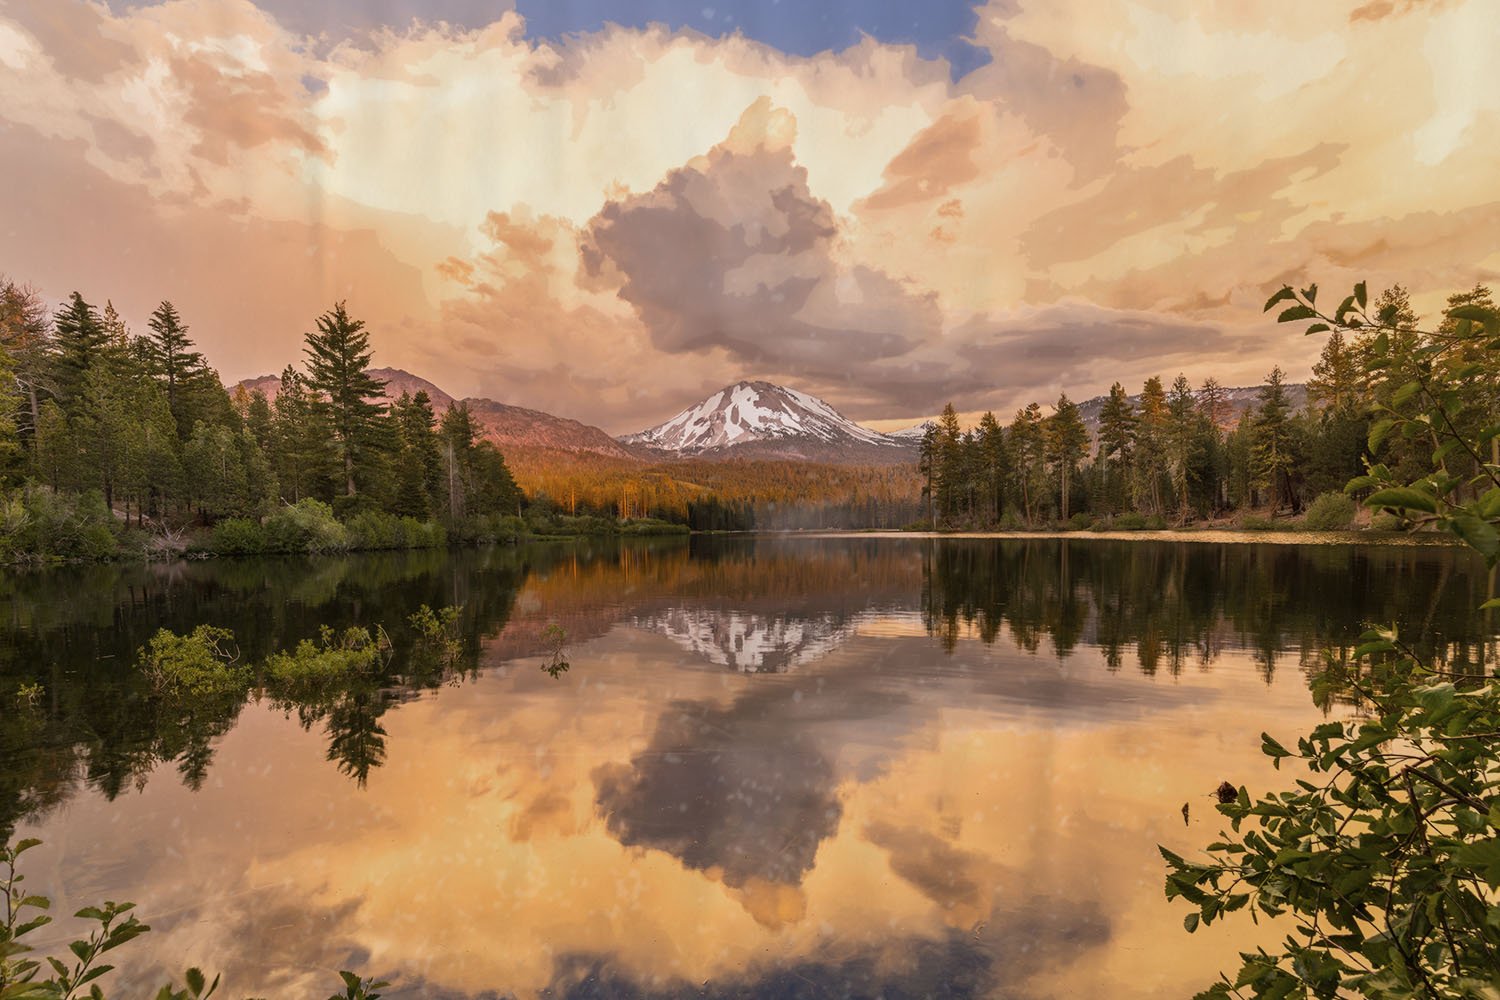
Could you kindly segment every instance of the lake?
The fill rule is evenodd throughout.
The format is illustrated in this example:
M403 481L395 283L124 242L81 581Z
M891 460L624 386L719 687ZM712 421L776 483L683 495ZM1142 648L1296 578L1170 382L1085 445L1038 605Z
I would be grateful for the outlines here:
M1258 753L1263 729L1292 739L1325 717L1308 692L1322 649L1349 650L1367 623L1394 621L1425 656L1460 665L1494 660L1496 620L1473 610L1490 586L1481 561L1456 548L1055 539L847 537L738 537L551 543L473 551L51 569L0 576L0 832L46 841L26 856L29 888L54 895L59 913L107 899L132 899L152 932L120 950L113 986L152 984L192 963L225 974L224 996L326 997L343 967L394 979L387 997L1189 996L1275 930L1240 920L1187 936L1181 906L1164 903L1158 843L1191 857L1221 829L1211 792L1224 779L1260 792L1289 782ZM131 665L158 627L181 632L206 621L233 630L244 663L317 635L320 626L383 625L393 648L377 673L315 700L165 705ZM460 608L461 654L446 665L418 655L406 617L422 605ZM43 685L32 709L14 701L22 682ZM67 923L38 932L36 944L64 943Z

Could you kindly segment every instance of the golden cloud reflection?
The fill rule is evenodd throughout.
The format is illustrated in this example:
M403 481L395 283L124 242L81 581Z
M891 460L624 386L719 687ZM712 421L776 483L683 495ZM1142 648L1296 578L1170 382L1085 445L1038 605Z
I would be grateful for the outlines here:
M394 996L480 994L559 995L615 982L648 992L704 982L727 995L770 995L796 984L951 988L956 995L1071 995L1166 996L1203 986L1233 951L1222 935L1185 936L1161 896L1157 842L1185 851L1204 841L1215 819L1207 793L1222 780L1268 783L1256 735L1267 716L1294 730L1315 717L1296 672L1268 686L1248 655L1225 653L1213 670L1172 679L1109 672L1097 650L1080 650L1063 663L962 637L948 656L913 628L867 628L795 675L748 675L713 669L668 637L619 624L572 650L573 671L554 682L527 659L498 664L474 684L410 702L386 715L390 756L363 790L308 761L321 755L316 738L269 710L250 711L220 747L218 778L196 796L165 780L110 805L81 798L52 829L128 829L133 864L153 868L141 909L157 924L155 961L168 966L225 955L230 990L292 997L322 981L314 971L349 963L398 977ZM61 838L44 848L75 860L129 855ZM61 887L69 905L97 887L84 878Z

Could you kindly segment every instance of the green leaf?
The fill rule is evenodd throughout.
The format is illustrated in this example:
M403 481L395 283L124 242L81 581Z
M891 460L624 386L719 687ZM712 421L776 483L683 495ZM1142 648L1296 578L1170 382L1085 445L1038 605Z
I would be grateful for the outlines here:
M1433 497L1409 487L1393 487L1378 491L1370 496L1365 502L1367 506L1424 511L1428 513L1436 513L1436 502Z
M1500 887L1500 838L1489 839L1463 844L1454 855L1454 859L1461 867L1479 874L1492 889Z
M1383 418L1372 425L1369 431L1367 441L1367 448L1373 454L1378 451L1391 430L1398 421L1394 418Z
M1262 742L1261 750L1264 755L1272 757L1279 767L1279 759L1293 755L1267 733L1262 732Z
M1409 381L1397 389L1393 395L1391 404L1393 408L1400 408L1421 390L1422 386L1419 381Z
M1268 312L1276 305L1281 302L1286 300L1295 298L1295 290L1289 285L1284 285L1281 289L1272 295L1267 301L1263 308L1263 312Z
M1306 330L1304 335L1311 335L1317 333L1330 331L1331 327L1326 323L1321 322L1310 325Z
M1467 544L1481 554L1492 564L1500 553L1500 536L1491 524L1471 514L1463 513L1454 516L1449 522L1450 529Z
M1367 298L1366 283L1363 280L1354 286L1354 296L1361 310L1367 308Z
M1316 318L1318 314L1315 309L1302 305L1297 305L1284 310L1278 317L1278 323L1290 322Z
M1184 917L1183 924L1186 931L1191 934L1198 928L1200 920L1198 912L1190 912Z
M185 983L195 996L201 993L205 987L206 983L206 978L199 968L191 967L185 971Z

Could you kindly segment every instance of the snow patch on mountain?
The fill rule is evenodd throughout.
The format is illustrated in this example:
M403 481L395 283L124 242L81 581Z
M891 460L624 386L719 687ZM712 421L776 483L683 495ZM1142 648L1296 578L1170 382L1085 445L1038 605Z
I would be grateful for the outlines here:
M907 442L920 442L928 429L935 426L934 421L928 420L915 425L895 431L889 432L885 436Z

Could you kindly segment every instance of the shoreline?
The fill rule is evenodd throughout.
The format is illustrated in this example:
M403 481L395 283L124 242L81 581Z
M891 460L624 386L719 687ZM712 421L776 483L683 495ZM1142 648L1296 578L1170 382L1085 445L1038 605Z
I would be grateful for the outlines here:
M745 534L792 538L833 538L872 537L918 539L1014 540L1043 539L1134 541L1213 544L1332 545L1356 545L1400 547L1467 547L1455 536L1434 532L1411 533L1373 531L1365 529L1319 531L1303 530L1251 530L1213 527L1194 529L1114 530L1062 530L1058 529L971 531L906 531L899 529L834 529L771 531L753 531Z

